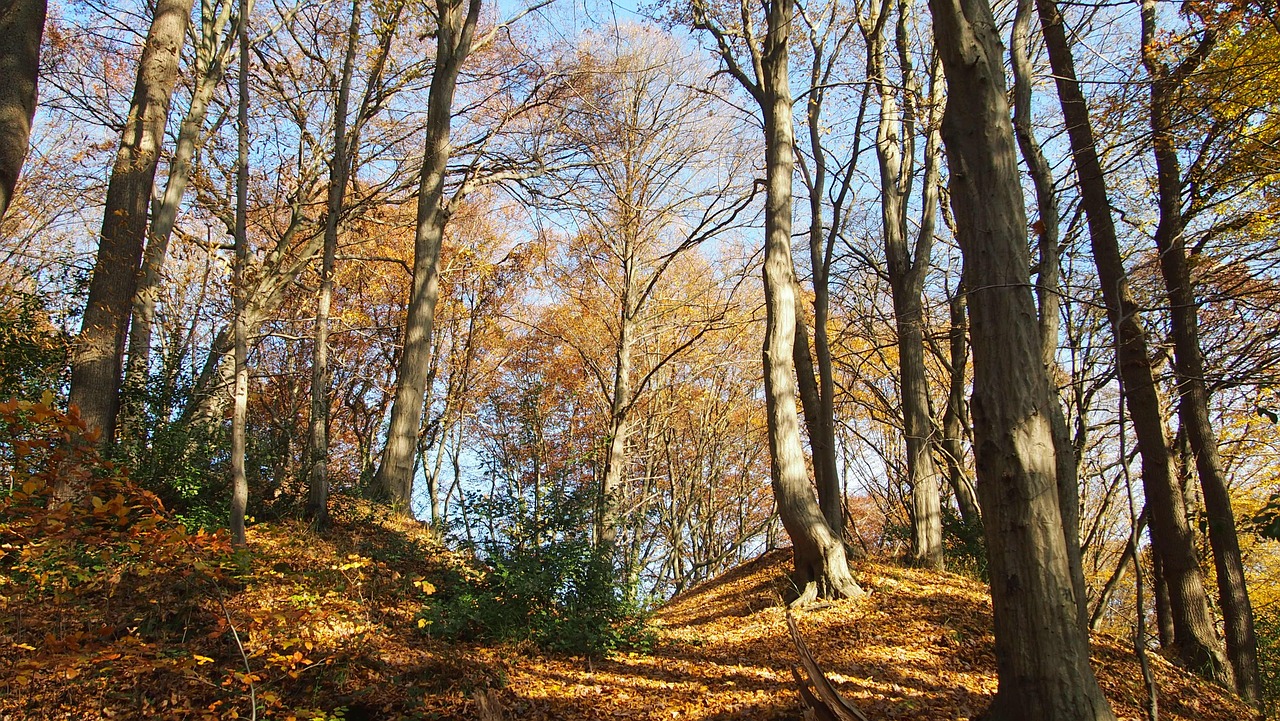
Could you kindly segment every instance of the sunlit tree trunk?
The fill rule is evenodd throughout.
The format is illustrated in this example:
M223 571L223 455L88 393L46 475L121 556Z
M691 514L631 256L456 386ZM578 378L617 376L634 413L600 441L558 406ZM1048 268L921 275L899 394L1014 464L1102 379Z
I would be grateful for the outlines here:
M1160 558L1174 629L1174 651L1181 664L1227 687L1234 687L1231 671L1214 630L1203 578L1186 515L1184 497L1173 470L1146 332L1124 268L1104 176L1087 107L1076 73L1061 14L1054 0L1037 0L1037 7L1069 137L1096 266L1116 344L1118 372L1123 384L1139 452L1153 547Z
M792 603L805 604L817 598L854 597L863 593L849 571L843 540L833 533L821 511L808 478L800 432L794 357L796 324L796 282L791 253L792 209L792 184L795 167L794 138L788 52L794 8L793 0L774 0L764 3L766 27L764 37L748 39L754 81L739 65L723 29L712 20L701 0L694 0L695 27L711 32L731 73L760 105L764 121L766 174L764 276L766 324L763 358L766 412L773 489L782 522L792 540L795 566L792 579L798 597ZM750 16L744 5L743 17Z
M195 86L188 111L180 127L173 155L169 162L168 176L162 197L155 203L137 287L134 297L129 332L124 388L135 393L146 386L156 302L162 279L161 275L180 206L190 180L194 155L200 145L209 105L221 81L233 42L233 37L222 38L229 21L233 4L231 0L221 0L216 4L210 0L201 0L201 31L195 66ZM137 403L123 411L126 423L136 420L143 409Z
M986 0L930 0L935 40L945 68L949 92L942 130L949 162L951 197L965 267L974 361L973 414L976 467L988 552L999 688L985 719L1053 721L1115 720L1090 667L1087 633L1079 626L1058 500L1051 405L1057 402L1041 359L1041 341L1030 287L1025 218L1015 144L1006 97L1003 50L995 33L996 24Z
M1150 102L1151 140L1156 164L1159 221L1154 235L1169 303L1180 419L1190 444L1203 493L1225 632L1227 656L1234 672L1236 692L1244 699L1257 704L1261 697L1256 638L1231 499L1218 450L1217 439L1209 414L1209 398L1200 343L1197 301L1187 255L1183 214L1183 179L1172 127L1174 95L1216 44L1216 30L1207 27L1197 48L1174 69L1164 63L1156 46L1156 10L1154 0L1144 0L1142 7L1142 50L1144 64L1151 75Z
M924 281L930 267L936 213L940 147L936 118L926 117L925 176L922 180L922 218L914 243L909 242L908 205L913 184L918 88L909 54L907 28L909 9L905 3L881 0L864 20L863 34L867 44L868 74L878 90L879 108L876 143L880 180L881 226L893 303L898 343L900 399L905 435L908 484L911 490L912 559L916 564L937 569L943 568L940 479L932 454L934 431L924 353L924 309L922 296ZM897 16L893 27L904 87L888 78L889 51L884 35L891 15ZM901 107L897 94L903 93Z
M81 331L73 351L69 403L78 407L88 428L101 433L101 443L111 443L119 410L121 377L127 331L146 234L149 201L193 0L159 0L144 44L132 100L108 186L101 233Z
M247 26L250 10L250 0L239 0L240 19L238 23L239 56L237 146L235 231L232 292L234 310L234 382L231 445L232 488L230 524L233 547L246 546L245 524L248 493L246 466L247 406L249 377L247 364L248 328L245 272L248 260L247 217L248 183L248 83L249 55Z
M1059 373L1057 357L1060 322L1060 295L1059 214L1051 167L1043 154L1032 129L1031 92L1032 66L1028 52L1030 24L1034 10L1033 0L1019 0L1012 31L1011 60L1015 85L1013 95L1015 136L1034 185L1039 215L1037 226L1038 250L1036 291L1041 337L1041 357L1051 382ZM1087 595L1081 554L1078 461L1061 403L1054 403L1051 407L1053 436L1057 463L1057 483L1069 563L1082 629L1088 625Z
M39 55L46 14L47 0L10 0L0 7L0 220L4 217L11 201L28 148L29 139L36 102L39 67Z
M311 394L311 414L308 439L310 464L308 501L305 511L316 527L323 528L328 522L329 481L327 472L329 449L328 427L330 415L329 323L334 284L333 279L339 223L343 208L349 166L347 144L347 118L351 84L359 35L361 16L361 0L353 0L335 111L334 150L330 165L321 271L321 279L313 338L314 352Z
M940 440L947 468L947 479L965 525L974 525L981 521L980 509L972 481L965 468L965 455L963 442L968 414L965 398L966 388L966 371L968 363L968 330L966 302L964 285L960 283L949 302L949 354L950 380L947 404L943 418L943 434Z
M372 487L373 495L389 502L398 512L411 514L415 444L422 417L435 312L439 291L439 261L444 229L452 211L444 192L448 160L451 153L450 140L452 105L461 66L469 55L481 7L481 0L437 0L436 57L429 90L426 126L426 148L419 182L413 276L406 318L404 348L397 371L397 385L383 457Z

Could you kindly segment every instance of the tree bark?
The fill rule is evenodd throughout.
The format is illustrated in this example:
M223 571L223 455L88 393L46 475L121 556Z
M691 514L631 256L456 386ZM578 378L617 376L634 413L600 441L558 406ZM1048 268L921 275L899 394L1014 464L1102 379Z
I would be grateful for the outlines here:
M148 207L167 118L193 0L159 0L142 52L133 97L108 186L101 233L81 331L73 351L69 403L77 407L89 430L100 433L100 443L109 444L113 439L120 401L120 388L127 329L146 233Z
M7 213L27 152L37 96L39 68L39 54L44 28L47 5L46 0L11 0L0 7L0 220Z
M1028 54L1029 27L1034 9L1033 0L1019 0L1011 36L1011 61L1015 86L1013 94L1015 135L1035 188L1038 212L1038 258L1036 291L1041 337L1041 357L1051 383L1059 372L1057 357L1061 305L1060 296L1059 209L1051 169L1033 132L1031 113L1031 87L1032 65ZM1079 463L1061 404L1055 402L1050 410L1057 467L1057 479L1064 534L1081 627L1088 628L1089 619L1080 538Z
M352 0L351 13L335 111L334 150L330 165L321 271L321 284L318 297L313 343L314 354L311 393L311 413L308 442L310 455L309 490L305 514L317 528L324 528L328 521L329 480L327 470L329 445L328 428L330 413L329 387L331 382L328 341L330 312L334 285L333 278L339 222L343 210L349 167L347 140L347 115L361 20L361 0Z
M815 498L806 470L800 433L794 356L796 327L797 287L791 253L792 207L792 185L795 166L792 100L789 82L789 40L794 10L794 0L770 0L765 3L765 36L747 41L754 81L738 63L724 30L713 21L703 0L693 0L694 26L711 33L734 78L747 89L761 108L764 122L766 174L764 276L766 323L762 358L765 384L766 419L771 460L771 480L780 518L792 541L795 566L792 579L796 595L792 605L802 605L819 598L857 597L864 594L849 571L843 540L833 533ZM750 14L743 4L743 18Z
M193 158L202 141L202 133L209 105L221 81L233 40L220 37L230 20L232 1L224 0L214 7L210 0L202 0L200 45L197 50L195 87L189 108L180 128L162 197L155 203L133 304L129 330L127 361L124 382L125 391L138 392L145 386L149 369L151 340L157 297L162 279L161 275L180 206L190 179ZM123 411L125 424L136 420L143 410L140 403Z
M250 10L250 0L239 0L238 42L239 54L237 145L236 202L232 293L234 309L234 384L231 441L232 491L230 514L232 545L241 549L247 545L245 526L248 491L246 468L247 405L249 380L247 362L248 328L245 274L248 258L247 219L248 179L248 83L249 55L247 26Z
M1197 49L1174 69L1164 64L1154 46L1156 29L1155 4L1150 0L1144 0L1142 7L1144 64L1151 75L1150 100L1151 141L1156 164L1159 217L1155 235L1161 270L1169 302L1180 419L1190 444L1203 493L1225 631L1227 656L1234 673L1236 691L1244 700L1257 704L1261 698L1256 637L1230 495L1218 451L1217 438L1209 413L1209 395L1205 380L1198 325L1198 307L1187 254L1183 213L1183 178L1172 126L1174 95L1216 43L1216 31L1207 27Z
M1234 687L1231 671L1214 631L1203 580L1186 515L1184 498L1173 471L1147 337L1123 265L1108 194L1087 107L1078 82L1061 15L1054 0L1037 0L1037 7L1069 137L1096 266L1116 344L1118 372L1125 390L1142 466L1142 474L1154 550L1160 557L1175 631L1174 650L1179 661L1188 668L1227 687Z
M944 412L941 445L947 468L947 479L965 525L974 526L982 521L973 481L965 471L963 439L968 411L965 400L966 380L966 370L968 363L968 327L964 284L960 283L949 302L949 352L950 380L947 406Z
M987 0L930 0L935 38L946 71L948 97L942 130L951 172L951 197L965 266L974 360L973 403L976 467L987 544L993 604L999 689L985 718L1054 721L1115 720L1090 667L1087 634L1079 627L1058 499L1050 405L1057 402L1041 359L1041 343L1030 286L1025 217L1004 79L1003 52Z
M422 417L439 285L439 260L445 226L452 212L452 202L445 199L444 189L448 161L451 153L450 140L452 105L461 66L469 55L481 7L481 0L437 0L436 58L429 91L426 127L426 148L419 182L413 277L405 324L404 347L397 370L397 385L383 457L371 489L374 496L387 501L400 513L411 515L415 445Z

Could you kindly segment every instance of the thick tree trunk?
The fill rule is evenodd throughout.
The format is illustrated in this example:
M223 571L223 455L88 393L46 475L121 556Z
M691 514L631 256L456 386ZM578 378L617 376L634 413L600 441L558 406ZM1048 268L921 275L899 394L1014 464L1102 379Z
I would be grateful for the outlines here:
M1150 117L1153 151L1156 163L1159 221L1154 235L1169 303L1180 419L1190 444L1203 493L1225 631L1227 655L1235 675L1236 693L1253 704L1262 699L1253 616L1247 589L1232 504L1218 451L1216 434L1209 415L1209 401L1198 329L1198 308L1187 255L1182 208L1182 173L1172 128L1173 96L1217 40L1213 30L1207 30L1199 48L1174 71L1164 65L1155 49L1155 4L1150 0L1143 1L1143 61L1152 76L1150 92Z
M106 444L112 441L117 420L126 336L146 234L148 208L167 117L193 0L159 0L143 49L131 105L108 186L101 233L81 330L73 353L69 403L78 407L89 430L101 432L100 442Z
M225 0L214 7L210 0L202 0L202 15L200 45L197 51L195 88L188 111L180 127L163 195L154 208L133 305L129 329L127 366L125 371L124 388L135 393L145 386L149 369L151 344L156 302L162 279L161 275L180 206L190 179L194 155L201 143L204 124L210 102L221 81L232 42L221 37L230 19L232 2ZM142 408L136 405L124 410L125 424L140 416Z
M1060 321L1060 299L1059 214L1051 167L1043 154L1032 129L1031 106L1031 85L1032 67L1028 53L1029 27L1034 11L1033 0L1019 0L1012 32L1011 61L1015 85L1013 94L1015 135L1035 188L1038 211L1038 256L1036 292L1041 336L1041 357L1051 383L1059 371L1057 356ZM1087 596L1080 541L1080 515L1078 461L1068 425L1060 403L1054 403L1050 409L1057 466L1057 478L1064 533L1082 629L1088 626Z
M1079 626L1058 498L1050 405L1057 402L1041 359L1041 343L1030 286L1025 220L1014 139L1006 100L1002 50L987 0L930 0L936 40L949 85L943 132L951 173L951 193L968 292L974 360L973 414L978 485L986 534L994 614L999 690L985 718L1054 721L1115 720L1090 667L1087 635Z
M756 96L764 115L766 174L764 278L766 325L763 360L768 437L771 455L772 483L780 517L793 543L795 568L792 578L797 594L796 605L817 599L861 596L862 592L849 571L843 541L833 533L816 500L806 470L800 433L794 360L796 319L796 283L791 253L792 207L792 185L794 169L794 134L788 68L788 40L794 7L792 0L776 0L767 4L767 32L760 46L752 51L758 53Z
M240 19L238 25L239 60L237 133L238 141L233 279L232 288L234 311L234 385L231 442L232 491L230 515L230 527L233 546L243 548L247 544L245 526L248 492L246 469L247 404L249 379L247 363L248 327L245 273L248 260L247 215L248 183L248 81L249 59L248 34L249 0L239 0Z
M343 209L349 166L347 142L347 118L352 78L359 36L361 13L361 0L352 0L351 13L335 111L334 150L330 165L321 271L321 280L313 339L314 354L311 393L311 414L308 440L310 460L308 497L305 513L317 528L323 528L328 522L329 480L327 470L329 445L328 428L330 415L329 320L334 285L333 278L339 222Z
M437 0L436 59L429 92L426 126L426 149L419 183L413 277L406 319L404 347L397 370L397 385L383 457L372 487L374 496L388 501L400 513L411 514L414 456L417 436L421 423L426 385L431 359L431 340L439 288L439 261L444 229L452 210L444 195L447 165L451 153L450 138L452 103L461 66L469 54L482 0Z
M1118 370L1126 395L1140 456L1154 551L1160 556L1175 631L1174 650L1181 664L1229 688L1234 687L1231 671L1215 634L1203 580L1186 515L1184 498L1174 475L1146 334L1123 265L1103 173L1085 100L1080 88L1062 19L1054 0L1036 0L1072 150L1095 261L1116 344Z
M0 7L0 220L4 217L11 201L26 156L36 103L39 68L39 54L44 28L47 4L46 0L11 0Z

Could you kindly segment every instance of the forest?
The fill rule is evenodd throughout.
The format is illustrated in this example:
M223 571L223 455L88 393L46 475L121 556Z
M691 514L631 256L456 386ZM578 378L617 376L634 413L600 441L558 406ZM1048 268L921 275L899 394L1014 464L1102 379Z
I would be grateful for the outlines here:
M1280 16L1275 0L654 0L0 0L0 475L0 718L959 719L1058 721L1280 718Z

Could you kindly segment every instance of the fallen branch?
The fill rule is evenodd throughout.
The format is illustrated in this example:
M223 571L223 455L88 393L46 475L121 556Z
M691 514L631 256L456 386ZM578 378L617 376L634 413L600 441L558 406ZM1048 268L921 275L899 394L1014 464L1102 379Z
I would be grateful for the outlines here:
M841 696L817 664L799 632L798 626L792 613L788 611L786 617L790 634L808 678L807 682L794 665L791 669L802 698L807 708L805 716L820 721L870 721L867 717Z

